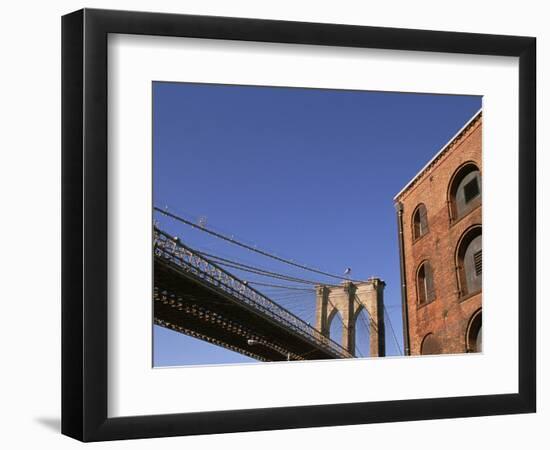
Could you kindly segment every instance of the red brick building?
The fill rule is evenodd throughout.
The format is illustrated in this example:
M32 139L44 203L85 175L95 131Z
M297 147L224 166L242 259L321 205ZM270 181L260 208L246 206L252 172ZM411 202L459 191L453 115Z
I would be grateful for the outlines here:
M482 115L479 111L395 197L398 218L402 288L404 336L406 355L474 352L481 351L482 265L482 210L481 206L482 142Z

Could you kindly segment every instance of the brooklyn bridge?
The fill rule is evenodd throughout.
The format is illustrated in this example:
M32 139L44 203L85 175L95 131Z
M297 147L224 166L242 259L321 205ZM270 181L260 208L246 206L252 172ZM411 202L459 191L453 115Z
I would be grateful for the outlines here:
M221 234L160 208L155 208L155 212L250 250L295 266L339 279L335 284L316 284L312 281L283 275L192 248L179 237L170 234L155 225L153 240L154 264L154 324L202 340L260 361L290 361L351 358L362 355L356 345L356 331L361 323L369 332L369 356L385 356L385 318L388 319L383 301L384 282L376 278L363 281L324 272L270 254ZM314 327L260 290L264 286L297 291L314 291L316 299ZM277 284L246 280L234 273L235 269L274 279ZM337 316L341 323L341 339L330 335L330 326ZM280 285L281 279L295 282L291 285ZM301 282L309 283L306 288L299 287ZM396 338L390 321L392 336ZM363 318L362 312L366 313L367 321Z

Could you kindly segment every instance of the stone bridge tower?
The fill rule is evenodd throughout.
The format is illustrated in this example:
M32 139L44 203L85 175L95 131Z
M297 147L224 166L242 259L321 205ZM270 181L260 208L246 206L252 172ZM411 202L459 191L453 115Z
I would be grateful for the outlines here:
M370 336L370 357L385 356L385 334L383 293L385 282L377 278L372 278L365 282L355 283L347 281L338 286L332 286L318 285L316 291L316 328L325 336L329 337L331 323L337 312L341 314L343 324L341 345L355 356L355 341L356 335L355 331L356 321L361 311L365 308L370 318L370 324L369 328Z

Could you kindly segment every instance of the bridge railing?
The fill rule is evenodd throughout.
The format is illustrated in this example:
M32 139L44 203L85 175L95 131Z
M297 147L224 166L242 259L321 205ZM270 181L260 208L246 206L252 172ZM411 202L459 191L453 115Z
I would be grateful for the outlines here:
M317 345L327 348L341 357L352 357L354 356L336 342L327 337L295 315L244 282L185 245L178 239L155 227L154 232L154 252L156 256L169 261L183 270L190 272L197 277L206 281L212 285L227 292L239 300L271 317Z

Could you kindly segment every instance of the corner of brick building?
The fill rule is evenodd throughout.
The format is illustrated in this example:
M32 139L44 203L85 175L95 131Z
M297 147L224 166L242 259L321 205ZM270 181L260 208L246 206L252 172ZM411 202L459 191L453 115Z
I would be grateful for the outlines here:
M403 252L402 261L406 278L406 309L408 316L409 349L412 356L421 354L422 342L427 335L432 334L441 349L440 353L463 353L468 351L467 336L472 317L482 308L482 291L470 296L461 295L457 272L457 247L461 238L468 229L482 223L482 208L481 203L459 219L452 221L449 200L449 189L454 175L461 167L470 162L476 165L482 175L482 115L478 113L447 146L443 148L425 168L396 196L395 201L401 204L402 210ZM428 303L420 304L418 299L417 278L417 270L423 261L430 261L434 290L434 300ZM415 240L413 230L413 215L417 206L422 203L426 206L428 220L428 232Z

